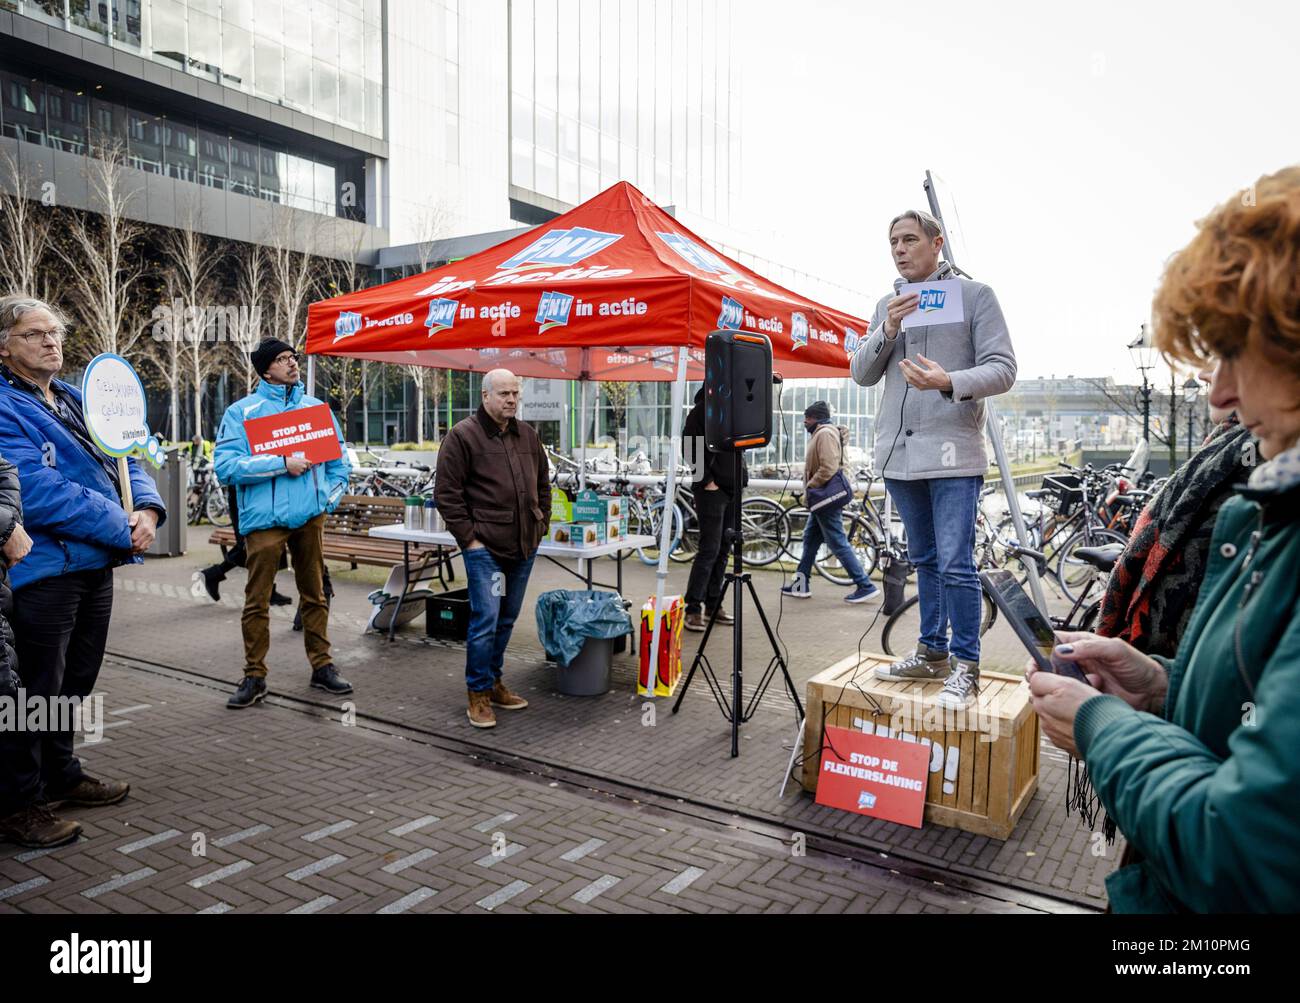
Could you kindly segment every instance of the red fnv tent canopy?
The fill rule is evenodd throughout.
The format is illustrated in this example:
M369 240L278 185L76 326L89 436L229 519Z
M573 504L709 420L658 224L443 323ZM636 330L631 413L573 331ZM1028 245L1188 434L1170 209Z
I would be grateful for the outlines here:
M718 253L626 182L622 182L547 224L440 269L310 305L306 349L307 353L482 372L502 366L522 376L598 380L671 381L679 375L675 348L689 348L687 378L702 379L704 339L715 329L730 329L765 334L772 340L775 370L786 377L848 377L848 360L867 327L865 321L805 299Z

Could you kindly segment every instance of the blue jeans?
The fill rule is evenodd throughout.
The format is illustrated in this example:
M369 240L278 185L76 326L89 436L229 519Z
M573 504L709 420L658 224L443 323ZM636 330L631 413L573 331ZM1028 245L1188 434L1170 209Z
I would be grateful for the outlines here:
M507 560L496 557L485 547L462 552L467 575L470 605L466 671L467 689L478 692L490 690L501 677L504 655L513 627L522 607L528 581L535 558L535 553L522 560Z
M977 507L983 480L978 476L905 481L886 479L886 486L906 529L908 557L917 570L922 643L936 652L949 652L948 625L952 627L951 652L960 659L977 662L980 656L981 590L974 561L975 530Z
M853 580L860 587L871 585L870 580L849 543L845 532L842 518L843 506L820 510L810 515L806 522L801 559L796 573L802 574L804 583L809 583L817 553L823 543L830 549Z

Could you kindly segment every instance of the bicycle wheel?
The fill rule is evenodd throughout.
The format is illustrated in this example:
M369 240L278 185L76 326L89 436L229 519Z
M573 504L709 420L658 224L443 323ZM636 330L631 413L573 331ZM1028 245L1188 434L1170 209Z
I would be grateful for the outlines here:
M226 527L232 524L225 491L218 487L214 487L208 494L205 510L208 519L214 526Z
M688 563L694 560L699 548L699 537L700 529L697 515L689 507L685 506L679 501L677 506L683 513L683 528L680 541L670 552L669 559L678 563Z
M743 500L741 504L742 539L742 552L746 566L763 567L775 562L786 552L789 529L785 510L771 499L755 496Z
M871 525L859 515L845 512L841 517L844 521L845 534L851 548L868 576L874 570L878 560L879 545ZM816 571L828 580L838 585L853 585L854 580L840 560L827 545L823 543L815 560Z
M914 651L921 634L921 620L918 595L913 595L906 600L903 605L890 616L882 631L881 644L884 653L894 657L902 657ZM996 606L988 595L981 592L982 603L980 633L981 637L987 633L997 616Z
M643 527L640 532L654 538L655 543L638 548L638 555L644 564L653 566L658 564L660 552L660 538L665 500L661 498L652 502L637 514L639 525ZM670 528L670 540L669 557L681 542L684 520L680 507L674 503L672 507L672 524Z
M802 542L805 534L809 513L806 507L799 505L786 510L785 515L787 530L784 546L784 550L789 559L798 562L802 557Z
M1114 543L1127 544L1127 538L1117 531L1098 527L1085 527L1073 535L1061 546L1056 567L1057 579L1067 598L1073 602L1087 589L1094 579L1103 572L1074 555L1077 550L1085 547L1099 547Z

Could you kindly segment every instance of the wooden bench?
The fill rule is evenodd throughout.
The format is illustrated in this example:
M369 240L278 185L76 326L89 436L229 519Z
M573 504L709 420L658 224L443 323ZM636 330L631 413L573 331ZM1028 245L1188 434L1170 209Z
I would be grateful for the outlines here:
M362 565L389 567L405 563L407 556L403 542L370 537L368 533L371 527L403 524L405 505L402 498L385 497L343 496L335 512L327 515L323 535L323 556L328 560L348 563L353 570ZM447 548L410 543L409 550L410 561L423 563L427 554L431 565L439 565L440 552ZM215 528L208 542L219 545L224 557L235 542L235 533L230 527ZM445 560L448 577L455 579L450 560Z

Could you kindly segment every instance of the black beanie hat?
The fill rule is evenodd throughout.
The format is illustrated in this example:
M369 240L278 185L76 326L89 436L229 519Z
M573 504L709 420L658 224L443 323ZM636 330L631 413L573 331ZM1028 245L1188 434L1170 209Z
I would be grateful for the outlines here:
M250 354L252 364L259 377L264 376L277 357L286 351L294 352L293 346L274 338L267 338L262 340Z
M827 422L831 420L831 410L829 404L824 401L816 401L810 405L805 409L804 416L812 418L820 422Z

